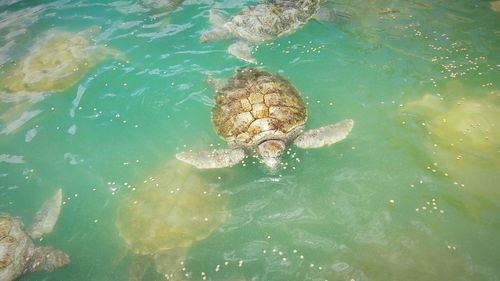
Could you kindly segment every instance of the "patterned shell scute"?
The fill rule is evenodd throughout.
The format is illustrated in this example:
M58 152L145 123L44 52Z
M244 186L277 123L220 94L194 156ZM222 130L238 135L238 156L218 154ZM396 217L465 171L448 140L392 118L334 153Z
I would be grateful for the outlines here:
M0 270L6 269L5 268L12 263L11 253L16 241L15 238L9 235L11 227L11 222L8 218L0 217Z
M295 128L304 124L307 117L307 112L304 104L296 89L284 78L255 68L244 68L238 70L235 76L230 78L226 86L218 90L215 97L215 106L212 113L212 119L216 132L227 141L234 141L251 145L257 144L266 138L282 138Z
M0 280L10 280L20 275L27 262L26 258L33 246L31 239L28 236L23 230L23 226L20 221L9 216L0 215Z

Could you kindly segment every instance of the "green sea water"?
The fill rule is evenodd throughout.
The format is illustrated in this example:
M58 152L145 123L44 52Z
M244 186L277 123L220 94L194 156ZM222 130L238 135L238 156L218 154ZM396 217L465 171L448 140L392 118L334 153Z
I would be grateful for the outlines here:
M279 171L273 174L251 158L231 168L195 172L210 187L227 196L227 219L205 239L192 243L184 259L182 280L250 280L254 281L351 280L500 280L500 183L500 10L498 1L440 1L343 0L332 2L335 7L350 14L348 21L326 22L311 20L294 34L261 44L253 53L263 70L282 75L299 90L309 110L307 128L315 128L351 117L356 125L346 140L329 147L309 151L292 147ZM226 53L231 40L200 44L199 35L209 28L209 10L216 3L227 16L259 1L237 1L187 0L171 13L149 8L139 1L28 1L0 0L0 77L8 77L13 65L38 47L37 42L49 34L60 31L75 33L97 26L101 28L91 43L116 49L122 56L106 58L90 68L77 83L60 92L19 94L0 89L0 211L22 219L29 226L37 210L58 188L62 188L65 200L55 230L36 244L53 246L70 254L71 264L53 272L35 272L24 275L20 280L128 280L138 260L120 236L115 223L119 205L164 164L175 160L175 153L188 149L202 150L225 145L213 130L210 118L213 92L205 83L207 77L228 78L245 63ZM150 266L141 280L168 280Z

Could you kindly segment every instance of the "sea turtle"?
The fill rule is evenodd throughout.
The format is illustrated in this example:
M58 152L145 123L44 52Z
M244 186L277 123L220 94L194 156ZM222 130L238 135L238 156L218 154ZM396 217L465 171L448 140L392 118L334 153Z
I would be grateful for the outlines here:
M499 162L496 153L500 147L499 143L491 140L496 140L500 138L500 128L497 124L500 119L500 92L494 93L481 98L464 98L456 100L452 102L444 98L428 94L424 96L419 100L410 102L402 108L402 111L412 113L425 121L425 128L428 132L433 143L437 143L444 149L452 151L458 154L463 154L463 157L473 157L484 161Z
M32 93L49 92L58 92L63 91L77 83L92 67L101 61L111 56L117 58L121 56L119 52L113 49L100 45L93 45L91 40L100 31L100 27L93 27L81 32L74 33L59 31L54 31L49 33L38 41L30 52L24 57L13 64L10 71L8 71L1 84L4 90L8 93L17 93L28 92Z
M428 168L438 175L442 175L451 180L465 191L489 201L500 196L498 185L500 178L500 160L498 156L500 149L500 128L499 124L500 116L500 91L493 91L488 93L472 88L466 87L460 83L451 83L442 91L440 96L428 94L417 100L409 102L399 109L405 113L410 113L415 119L415 123L425 125L420 127L425 131L425 141L418 141L417 147L421 147L423 153L419 153L418 159L422 159L423 154L427 156L425 165L432 163Z
M215 130L221 138L228 142L230 149L216 149L212 151L192 152L181 152L176 155L177 159L193 165L199 168L221 168L235 165L247 155L258 155L266 166L273 170L278 166L282 154L286 146L291 143L301 148L316 148L332 144L342 140L348 135L353 126L353 120L347 119L334 124L311 130L304 131L304 127L307 117L307 110L297 90L286 80L280 76L255 68L248 67L237 70L235 76L227 80L209 79L216 92L215 99L215 105L212 112L212 120Z
M135 254L143 257L142 261L146 259L153 258L157 271L169 278L180 275L181 263L192 243L206 238L225 221L227 201L225 196L208 187L206 183L196 174L197 171L188 165L180 164L176 161L170 161L134 191L120 203L117 214L116 225L120 236L126 243L129 249ZM128 277L132 280L142 280L142 275L147 268L141 262L139 267L135 263Z
M238 38L239 41L229 46L228 52L238 58L251 63L257 63L251 54L252 49L249 47L249 43L254 44L259 44L274 38L294 33L298 29L314 17L320 20L336 20L348 17L346 13L343 13L331 8L321 7L325 0L274 0L259 4L250 7L246 7L226 21L215 5L210 11L210 15L209 22L215 26L211 29L201 34L200 40L203 44L205 42L233 38Z
M19 60L6 67L5 76L0 77L0 121L5 127L0 133L10 134L30 119L39 114L41 110L31 111L32 105L44 99L44 93L62 92L79 82L93 66L109 57L122 59L122 54L116 50L100 45L92 45L92 39L100 31L100 27L93 27L81 32L75 33L59 31L51 31L40 38L30 52Z
M496 1L490 1L490 6L492 10L496 12L500 12L500 1L498 0Z
M67 265L70 261L68 255L60 251L46 246L40 247L36 247L31 239L39 239L43 235L51 232L59 216L62 199L62 191L59 189L53 197L44 203L40 210L37 213L33 224L30 228L25 229L22 222L18 219L6 214L0 214L0 280L5 281L14 280L20 276L28 272L40 270L52 271L62 266Z

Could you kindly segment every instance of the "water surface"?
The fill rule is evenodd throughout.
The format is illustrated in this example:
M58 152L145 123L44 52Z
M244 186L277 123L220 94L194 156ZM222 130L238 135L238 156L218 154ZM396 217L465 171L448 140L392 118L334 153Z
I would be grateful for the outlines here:
M313 150L292 149L285 158L286 166L273 175L251 159L232 168L200 173L208 185L228 197L227 220L208 237L191 245L183 265L186 280L499 280L500 180L500 87L500 16L497 3L485 1L337 1L333 4L352 15L348 22L310 22L294 34L260 45L254 55L265 70L285 76L301 93L309 108L308 128L315 128L351 117L356 124L348 139L331 147ZM0 77L7 77L16 63L39 46L40 40L56 32L78 33L97 26L101 29L91 40L91 46L107 46L121 54L100 59L73 84L58 92L12 93L2 88L0 103L0 211L22 218L28 226L40 205L58 188L63 188L65 202L55 231L37 243L60 248L71 255L71 265L51 273L39 272L26 275L20 280L127 280L134 258L115 228L117 206L177 152L187 149L201 150L224 144L211 128L210 115L213 93L205 84L206 77L230 77L238 67L247 65L226 53L228 41L199 44L199 35L210 27L207 14L214 1L188 0L171 13L152 9L136 1L0 1ZM217 1L224 12L231 14L257 1L227 1ZM143 280L167 280L150 266ZM452 107L456 104L480 104L477 111Z

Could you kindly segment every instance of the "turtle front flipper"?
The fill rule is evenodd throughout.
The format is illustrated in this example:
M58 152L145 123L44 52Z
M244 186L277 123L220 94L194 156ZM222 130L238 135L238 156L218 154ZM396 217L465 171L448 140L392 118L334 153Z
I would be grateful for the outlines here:
M37 271L39 270L52 271L65 265L69 264L70 260L69 256L65 253L59 250L54 249L51 247L38 247L34 249L33 257L31 257L30 262L28 269L30 271Z
M352 129L354 122L350 119L346 119L334 124L306 131L299 135L293 142L297 147L302 148L317 148L333 144L342 140L345 139Z
M256 59L252 57L252 49L248 44L248 43L242 41L238 41L228 47L228 52L239 59L243 60L250 63L255 64L257 63Z
M34 221L32 225L28 230L28 234L34 239L37 239L41 237L45 234L50 233L53 229L56 223L60 213L62 201L62 189L58 189L52 198L46 201L39 210L36 214Z
M176 158L179 160L192 165L200 169L204 169L221 168L233 166L245 158L245 153L243 149L217 149L212 151L190 152L181 152L176 154Z

